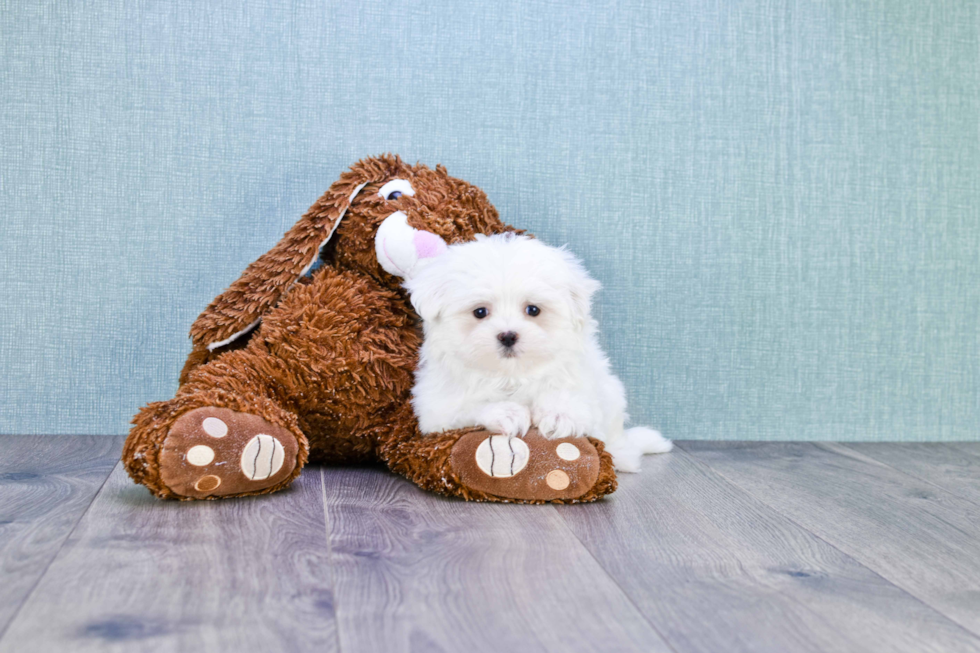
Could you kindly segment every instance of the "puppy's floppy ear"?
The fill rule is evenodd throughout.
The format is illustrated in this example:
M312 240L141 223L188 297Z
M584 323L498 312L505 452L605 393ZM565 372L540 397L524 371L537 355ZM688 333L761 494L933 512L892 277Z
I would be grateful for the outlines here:
M383 156L361 160L345 172L271 250L249 265L239 279L213 301L194 323L190 332L194 348L213 350L229 344L257 327L264 313L274 307L285 293L317 260L320 250L330 239L357 195L368 183L385 180L401 163L397 157Z
M437 321L444 311L452 289L451 276L444 264L448 256L444 254L433 259L405 281L402 285L410 292L410 300L416 311L423 320L429 322Z
M567 295L569 299L569 308L576 326L581 328L591 320L591 312L592 298L602 285L590 275L580 260L565 249L560 249L559 254L562 258L568 270L567 289Z

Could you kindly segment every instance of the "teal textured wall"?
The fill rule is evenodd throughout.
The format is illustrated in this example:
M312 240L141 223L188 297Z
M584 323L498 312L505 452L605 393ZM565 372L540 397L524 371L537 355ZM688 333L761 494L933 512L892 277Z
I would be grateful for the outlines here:
M56 1L0 2L0 433L122 433L140 403L171 397L188 344L186 330L202 308L287 229L347 165L362 156L387 151L448 169L485 189L506 219L578 252L605 286L598 306L605 344L629 389L634 417L677 438L921 440L977 438L980 431L980 10L975 2L728 0L670 3L641 0L354 2Z

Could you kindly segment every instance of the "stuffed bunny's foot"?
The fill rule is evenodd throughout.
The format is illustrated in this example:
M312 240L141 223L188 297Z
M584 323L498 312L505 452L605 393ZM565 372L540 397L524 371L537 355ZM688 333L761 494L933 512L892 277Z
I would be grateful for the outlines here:
M595 491L602 466L600 452L587 437L570 437L555 439L544 438L536 428L531 428L524 438L490 434L482 429L462 436L452 449L451 464L463 486L500 498L534 502L551 501L590 501L614 489L615 485L601 492Z
M300 447L295 436L286 428L271 423L260 417L223 408L203 407L189 411L175 421L163 443L159 459L161 480L175 493L181 497L197 499L233 495L257 493L287 481L299 463Z

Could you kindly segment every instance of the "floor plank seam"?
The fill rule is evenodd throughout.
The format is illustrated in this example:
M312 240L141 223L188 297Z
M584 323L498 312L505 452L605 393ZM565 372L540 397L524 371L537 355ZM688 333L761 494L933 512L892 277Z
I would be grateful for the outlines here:
M831 444L842 446L855 454L869 458L875 462L884 466L897 473L920 482L924 483L972 504L980 508L980 503L970 497L965 496L950 487L938 484L930 480L908 471L898 468L891 464L878 458L871 454L851 448L845 442L836 442ZM833 451L832 447L826 450Z
M702 466L738 491L757 501L805 532L837 551L855 564L865 569L871 574L879 578L910 598L934 612L953 624L974 639L980 642L980 633L975 632L922 598L873 569L869 567L841 548L818 534L805 527L794 519L751 491L745 488L713 467L709 463L698 458L696 454L685 449L679 444L675 442L675 446L679 448L696 463ZM820 444L815 442L809 444Z
M570 527L561 511L556 506L552 504L550 508L556 512L559 516L563 525L568 533L573 537L593 560L606 576L620 591L632 607L633 606L637 613L651 628L661 639L668 648L675 653L680 653L658 627L644 613L629 594L609 572L596 557L588 546L575 534L574 530Z
M342 645L341 632L341 623L339 617L339 606L337 588L336 568L330 532L331 531L329 514L326 493L326 481L324 471L322 464L319 468L319 475L321 486L321 498L323 507L324 521L324 529L326 541L328 559L330 563L331 593L335 625L335 636L338 653L342 653L345 649Z
M0 632L0 643L1 645L11 627L17 619L23 608L29 601L38 587L49 571L51 566L61 554L65 545L89 511L96 500L102 493L107 482L121 462L118 462L109 469L98 490L94 493L89 503L79 515L45 566L43 572L38 575L31 587L6 624Z

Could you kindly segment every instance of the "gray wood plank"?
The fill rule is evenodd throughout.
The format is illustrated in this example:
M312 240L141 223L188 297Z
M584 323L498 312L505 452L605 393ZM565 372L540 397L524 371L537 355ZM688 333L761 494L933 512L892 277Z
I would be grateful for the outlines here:
M843 445L824 443L730 443L698 441L681 445L724 477L779 511L974 633L980 633L980 512L975 504L928 483L920 481Z
M123 438L111 436L0 436L0 635L4 631L23 601L43 574L117 462Z
M980 506L980 443L846 443L845 446L919 479L931 483L963 498L967 499Z
M246 651L338 651L319 470L308 468L290 490L266 497L183 503L155 500L144 488L134 485L118 465L0 642L0 651Z
M413 651L478 652L669 651L660 637L575 538L552 506L525 506L467 503L428 494L383 470L326 470L324 484L335 575L340 641L344 653Z
M979 651L980 641L955 623L723 479L684 452L676 451L669 455L645 458L641 475L620 475L620 489L607 502L586 506L558 507L559 514L677 652L771 652Z

